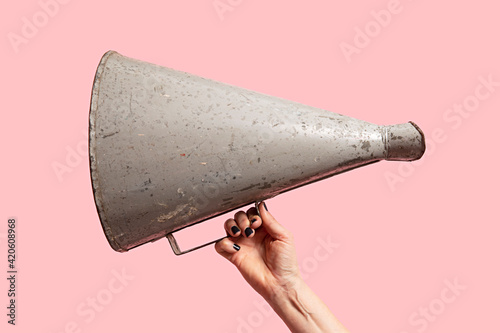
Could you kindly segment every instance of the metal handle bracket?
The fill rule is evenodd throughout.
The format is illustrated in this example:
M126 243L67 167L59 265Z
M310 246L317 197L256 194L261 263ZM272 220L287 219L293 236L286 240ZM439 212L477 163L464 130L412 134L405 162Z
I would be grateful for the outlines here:
M207 246L215 243L225 238L230 237L228 236L222 237L218 239L212 241L199 246L194 247L184 251L181 250L179 245L172 232L172 233L167 234L166 236L175 255L182 255ZM255 204L255 208L257 209L257 213L260 217L260 213L258 205L261 201L256 201Z
M180 248L172 232L166 235L166 236L170 244L173 251L176 255L180 255L185 254L204 247L215 243L223 239L229 237L227 236L223 237L215 240L196 247L183 251Z

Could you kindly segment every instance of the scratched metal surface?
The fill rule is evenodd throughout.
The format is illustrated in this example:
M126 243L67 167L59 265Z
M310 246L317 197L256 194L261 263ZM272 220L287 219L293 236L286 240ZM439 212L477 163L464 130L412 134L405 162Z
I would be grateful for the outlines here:
M388 126L380 126L334 113L202 78L185 73L128 58L110 50L103 57L96 72L90 109L89 145L91 176L95 200L102 225L111 246L121 252L164 236L171 232L248 204L344 171L381 160L413 160L421 157L425 149L423 134L413 123Z

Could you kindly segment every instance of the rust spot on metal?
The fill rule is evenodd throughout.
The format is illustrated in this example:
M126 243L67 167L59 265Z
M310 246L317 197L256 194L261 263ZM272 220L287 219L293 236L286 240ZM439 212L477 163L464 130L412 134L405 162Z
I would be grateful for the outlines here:
M249 190L260 185L261 184L254 184L252 185L251 185L247 187L240 189L240 191L244 191Z
M272 187L271 183L266 183L268 182L264 183L261 187L258 187L258 189L267 189Z
M103 140L105 138L107 138L119 133L119 131L118 131L108 134L102 136Z
M371 146L370 142L368 141L363 141L361 148L362 149L366 150L368 152Z
M166 214L162 214L161 216L157 217L156 221L159 223L164 223L181 213L189 204L183 204L185 205L180 205L175 208L176 209L169 212Z

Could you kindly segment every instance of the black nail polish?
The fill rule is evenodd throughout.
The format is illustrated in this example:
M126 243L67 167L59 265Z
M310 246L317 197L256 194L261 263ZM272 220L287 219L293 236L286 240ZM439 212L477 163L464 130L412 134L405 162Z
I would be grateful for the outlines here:
M241 250L240 249L240 246L236 244L233 244L233 248L237 251Z
M255 218L254 217L251 221L251 225L252 224L258 220Z
M253 233L253 230L250 228L248 226L245 230L245 234L247 238L248 237Z
M232 226L231 229L231 233L232 231L233 235L235 235L241 230L236 226Z
M265 202L263 202L264 207L266 210L267 212L268 210L268 209Z

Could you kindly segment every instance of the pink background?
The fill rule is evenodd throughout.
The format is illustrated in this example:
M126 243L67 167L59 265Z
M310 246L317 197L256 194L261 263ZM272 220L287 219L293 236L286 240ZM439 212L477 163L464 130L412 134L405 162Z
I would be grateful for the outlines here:
M143 246L123 255L111 250L101 229L92 196L86 150L88 113L93 75L102 54L111 48L124 55L380 124L416 121L427 135L428 152L419 163L380 162L279 196L268 201L269 210L295 234L300 264L309 284L351 332L499 332L499 219L494 208L498 203L498 147L491 141L499 128L500 86L477 88L481 77L500 83L499 5L492 0L458 1L363 0L354 2L209 0L185 1L61 1L57 8L52 0L24 0L5 3L1 11L2 170L0 248L1 278L6 272L6 219L14 216L18 221L18 315L16 328L6 324L7 286L5 277L0 284L1 330L24 332L287 332L283 322L260 305L261 299L244 281L234 267L209 248L181 257L174 256L166 240ZM57 175L52 166L65 163L70 171ZM328 253L321 246L328 238L337 245ZM467 110L461 114L449 109L466 102ZM348 44L358 52L347 56L340 49ZM94 297L101 303L97 312L87 302ZM226 11L218 13L213 4L226 3ZM129 277L123 283L114 276L123 272ZM467 289L449 289L454 282ZM37 31L22 26L37 23ZM76 154L67 166L69 150ZM361 36L359 30L368 29L370 35Z

